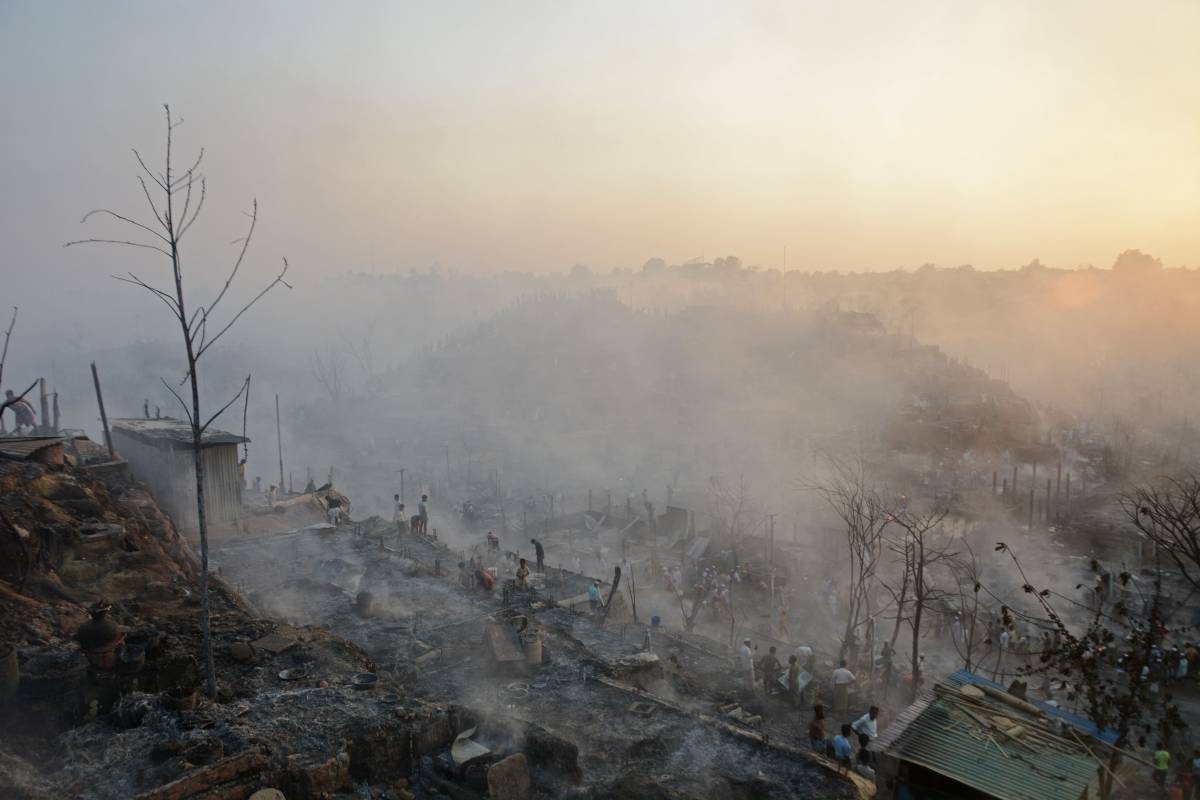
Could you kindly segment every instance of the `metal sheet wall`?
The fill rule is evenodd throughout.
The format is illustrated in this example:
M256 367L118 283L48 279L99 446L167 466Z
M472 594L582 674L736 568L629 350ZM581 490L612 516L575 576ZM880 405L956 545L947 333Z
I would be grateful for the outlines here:
M193 458L190 449L154 445L114 427L112 434L117 451L129 464L133 476L147 485L161 508L169 515L177 528L182 531L195 531L198 526ZM239 517L241 510L241 491L236 444L204 447L206 514L210 524L223 524Z

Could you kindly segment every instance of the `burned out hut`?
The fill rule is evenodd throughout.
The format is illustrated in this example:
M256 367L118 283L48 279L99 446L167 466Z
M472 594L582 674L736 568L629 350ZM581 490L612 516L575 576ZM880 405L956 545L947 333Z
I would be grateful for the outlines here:
M169 418L150 419L119 419L112 422L112 435L115 449L128 462L131 474L149 487L157 502L182 531L195 531L198 526L192 431L187 422ZM242 515L242 490L237 447L249 439L233 434L211 429L203 434L201 445L204 469L205 508L208 521L215 525L231 522Z

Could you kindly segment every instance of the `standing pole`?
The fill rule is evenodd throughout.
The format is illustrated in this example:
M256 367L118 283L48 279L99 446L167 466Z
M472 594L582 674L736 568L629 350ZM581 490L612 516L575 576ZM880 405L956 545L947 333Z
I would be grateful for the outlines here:
M769 539L770 543L769 556L769 563L773 565L774 564L774 544L775 540L774 536L775 530L775 521L777 514L773 513L769 515ZM773 573L773 566L772 567L772 575Z
M41 415L41 433L45 434L51 432L51 427L49 405L45 379L39 378L40 409Z
M445 457L447 481L446 487L448 496L451 487L450 468L450 461L449 446L447 442L444 449L445 453Z
M250 386L251 376L247 375L246 392L243 413L243 460L248 462L248 440L247 435L248 423L248 408L250 392ZM244 473L242 479L244 483Z
M284 473L280 414L279 395L275 393L275 404L277 427L278 458L279 466L279 484L280 492L282 492L284 487Z
M1046 492L1044 508L1044 515L1047 522L1051 520L1051 479L1047 478L1046 481Z
M1029 493L1029 530L1033 531L1034 515L1035 493L1035 485L1031 482Z
M404 477L406 469L402 467L399 471L400 477L400 504L406 504L405 495L405 481Z
M92 361L91 370L104 432L105 440L109 453L111 459L115 461L116 457L105 409L96 365Z
M59 399L57 391L56 389L52 394L53 402L53 431L56 435L60 429L60 416Z

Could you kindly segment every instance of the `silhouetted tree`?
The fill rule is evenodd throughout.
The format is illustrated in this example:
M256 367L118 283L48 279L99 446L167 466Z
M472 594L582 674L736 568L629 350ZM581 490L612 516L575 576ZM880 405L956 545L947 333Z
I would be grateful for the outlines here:
M235 396L207 418L202 416L198 370L199 361L253 305L277 285L291 286L283 279L289 267L285 257L280 273L234 313L220 323L214 316L238 274L254 234L257 218L257 200L252 202L246 234L233 243L240 248L221 289L209 303L192 307L185 292L181 242L200 214L206 197L206 179L198 170L204 156L203 148L189 168L179 173L173 163L173 132L183 122L172 118L169 106L163 105L166 118L166 148L163 172L152 172L136 149L133 153L143 173L137 178L154 220L150 225L105 208L96 209L83 216L83 223L94 216L107 216L137 230L140 240L95 238L69 242L66 246L89 243L114 244L156 252L170 264L172 283L166 289L155 286L131 272L116 279L142 288L167 306L180 329L186 360L186 375L180 383L190 387L190 402L185 401L170 382L161 382L179 402L191 428L201 559L200 575L202 658L207 694L216 694L216 676L212 650L208 580L208 524L205 507L204 472L201 443L203 435L220 414L233 405L248 387L248 377Z

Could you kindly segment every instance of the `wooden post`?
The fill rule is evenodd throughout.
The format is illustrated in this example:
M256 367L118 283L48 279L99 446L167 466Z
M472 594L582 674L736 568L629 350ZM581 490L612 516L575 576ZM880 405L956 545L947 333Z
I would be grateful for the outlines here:
M1018 490L1018 484L1017 480L1018 474L1018 468L1015 464L1013 467L1011 485L1013 494L1017 496Z
M281 427L280 414L279 397L277 393L275 396L275 404L277 423L277 437L278 451L279 473L279 489L282 494L284 487L284 472L282 446Z
M992 484L992 495L995 496L996 494L998 474L996 471L993 471Z
M1009 492L1009 483L1007 478L1002 481L1002 491L1001 489L1002 496L1007 496Z
M58 394L56 390L52 394L53 400L53 431L56 435L60 429L60 411Z
M115 460L116 456L111 436L105 409L96 365L93 361L91 364L91 370L105 437L105 442L109 452L110 459Z
M1056 504L1061 501L1062 465L1062 461L1060 457L1057 466L1057 470L1055 482L1055 494Z
M1066 476L1065 489L1065 503L1068 514L1070 513L1071 493L1071 475L1069 471Z
M1029 528L1031 532L1033 530L1034 516L1035 488L1031 482L1029 493Z
M39 390L41 419L40 432L44 434L51 432L50 415L48 397L46 389L46 383L44 378L39 378Z
M1051 479L1047 478L1046 481L1046 493L1044 507L1044 516L1048 522L1051 518Z

